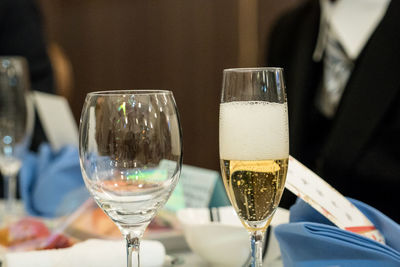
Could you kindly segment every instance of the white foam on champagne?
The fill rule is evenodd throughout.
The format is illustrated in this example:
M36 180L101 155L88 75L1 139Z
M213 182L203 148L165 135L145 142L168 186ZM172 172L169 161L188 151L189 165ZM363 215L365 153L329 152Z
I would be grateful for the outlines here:
M273 103L260 101L243 101L239 102L230 102L220 104L219 132L220 158L226 160L254 160L283 159L288 158L289 152L287 107L286 104Z

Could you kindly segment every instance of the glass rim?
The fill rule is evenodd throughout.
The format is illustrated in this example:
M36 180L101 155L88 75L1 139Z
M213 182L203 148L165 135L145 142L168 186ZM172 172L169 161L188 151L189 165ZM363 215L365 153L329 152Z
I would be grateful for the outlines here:
M110 96L131 95L159 95L172 94L172 91L168 90L156 89L129 89L125 90L121 89L118 89L114 90L95 91L87 93L87 96Z
M232 68L224 69L223 72L247 72L264 71L283 71L283 68L281 67L247 67L245 68Z

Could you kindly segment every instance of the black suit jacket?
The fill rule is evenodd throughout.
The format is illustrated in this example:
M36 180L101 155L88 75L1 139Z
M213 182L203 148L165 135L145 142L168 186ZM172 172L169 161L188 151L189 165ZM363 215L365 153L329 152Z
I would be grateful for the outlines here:
M315 105L316 93L321 84L322 64L312 61L312 55L315 48L319 29L320 9L317 0L312 0L291 11L279 20L270 36L270 43L267 62L269 66L279 66L284 68L288 96L290 140L290 153L310 167L346 196L356 198L377 208L397 221L400 222L400 183L400 1L392 0L386 14L357 59L335 117L329 121L322 118Z

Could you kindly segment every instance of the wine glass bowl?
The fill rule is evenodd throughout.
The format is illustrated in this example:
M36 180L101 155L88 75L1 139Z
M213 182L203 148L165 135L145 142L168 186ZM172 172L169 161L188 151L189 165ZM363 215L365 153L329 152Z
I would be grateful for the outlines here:
M110 91L89 93L86 98L82 113L80 127L80 159L82 172L86 186L97 203L116 224L128 242L128 256L130 251L137 252L140 239L145 229L160 208L165 204L178 181L182 163L182 143L181 132L177 110L173 96L170 91L155 90L127 90L125 91ZM128 267L131 262L128 258Z
M288 121L286 98L282 69L278 68L246 68L244 69L228 69L224 71L219 123L220 165L226 191L233 206L246 229L251 233L253 259L252 266L262 266L262 241L264 233L269 224L282 196L287 172L289 152Z

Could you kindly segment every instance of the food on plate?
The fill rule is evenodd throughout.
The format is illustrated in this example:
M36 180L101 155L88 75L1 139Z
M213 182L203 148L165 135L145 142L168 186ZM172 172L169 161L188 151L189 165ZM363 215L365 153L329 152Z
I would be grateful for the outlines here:
M41 220L34 218L30 217L26 217L21 219L14 223L10 225L0 229L0 245L5 247L10 250L16 251L27 250L34 250L49 249L70 247L72 243L68 237L62 234L52 234L48 228Z

